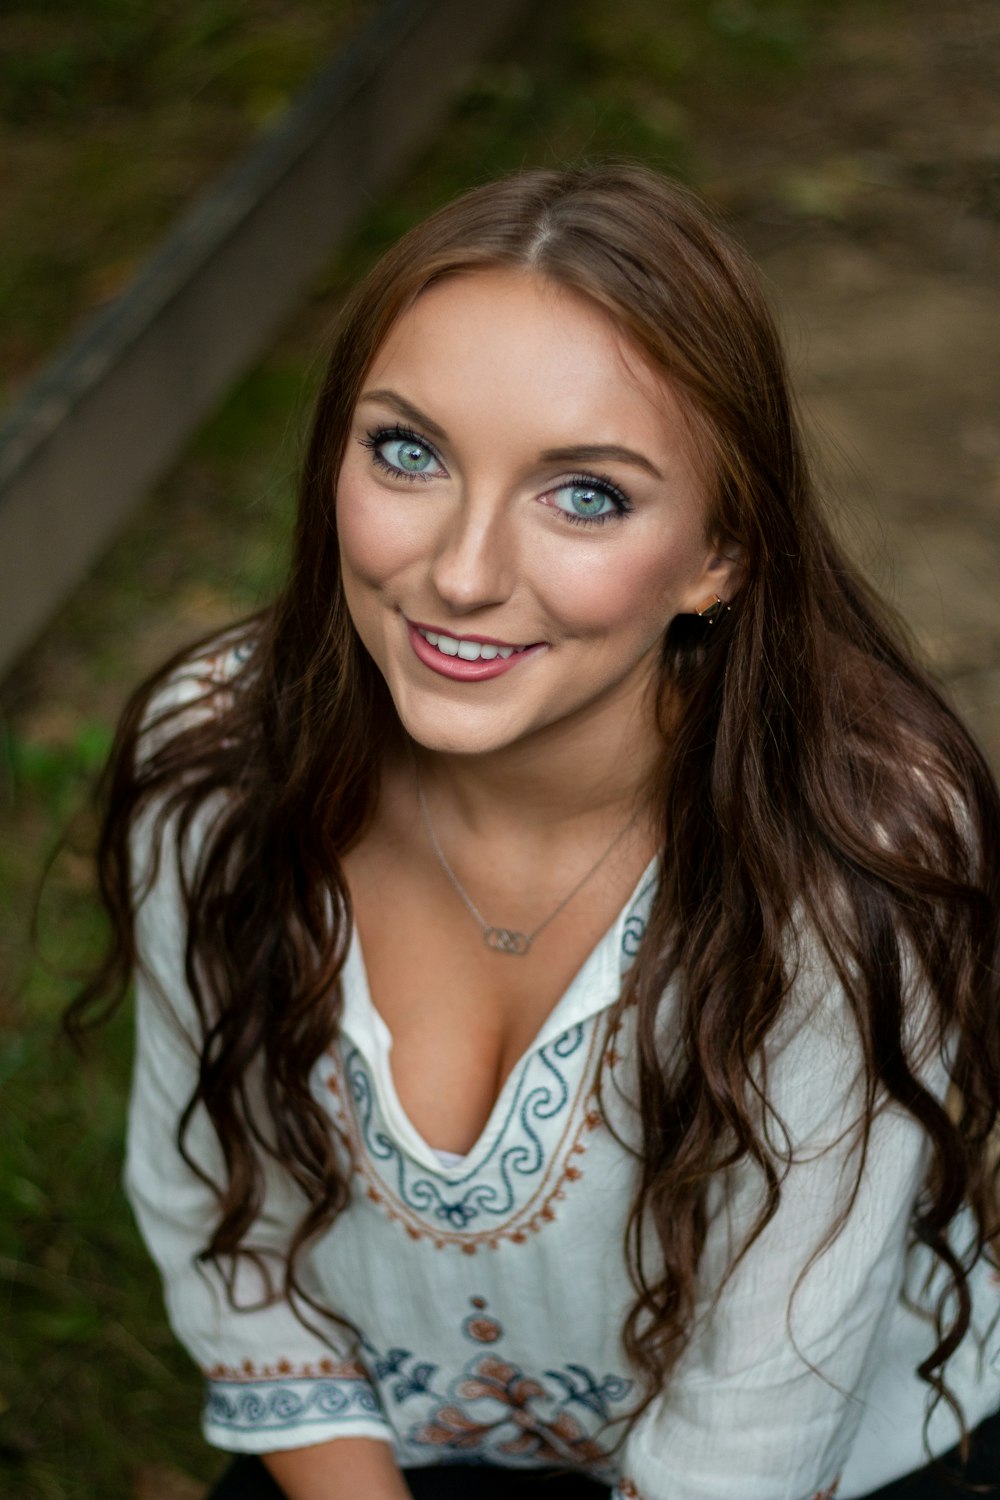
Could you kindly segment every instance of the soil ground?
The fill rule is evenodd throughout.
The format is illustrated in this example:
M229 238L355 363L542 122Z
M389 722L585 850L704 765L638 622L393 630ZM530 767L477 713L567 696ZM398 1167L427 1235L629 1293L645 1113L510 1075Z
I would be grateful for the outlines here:
M778 294L805 411L823 457L833 499L854 551L902 611L925 656L951 689L996 766L1000 759L1000 6L973 2L958 4L913 4L892 13L855 14L838 32L820 86L742 122L720 117L700 137L720 185L742 209L747 234ZM780 224L781 206L811 210L808 233Z
M594 154L630 154L682 172L725 208L763 266L785 327L805 413L838 524L867 571L902 612L916 641L1000 767L1000 279L1000 7L992 0L618 0L615 6L580 0L547 6L503 56L473 77L446 137L388 198L263 365L244 382L2 689L8 827L0 854L0 969L6 971L0 1006L10 1040L0 1045L0 1080L16 1128L0 1137L0 1274L15 1316L11 1358L0 1352L0 1486L7 1496L57 1500L128 1491L147 1500L198 1497L215 1461L197 1442L197 1384L163 1324L157 1288L115 1188L128 1050L127 1019L118 1020L89 1064L52 1061L49 1038L68 985L26 958L22 928L41 853L77 803L128 688L174 647L264 600L280 573L304 414L316 379L316 336L358 268L414 217L467 183L514 165ZM58 962L80 962L92 951L96 929L86 865L70 858L45 910Z

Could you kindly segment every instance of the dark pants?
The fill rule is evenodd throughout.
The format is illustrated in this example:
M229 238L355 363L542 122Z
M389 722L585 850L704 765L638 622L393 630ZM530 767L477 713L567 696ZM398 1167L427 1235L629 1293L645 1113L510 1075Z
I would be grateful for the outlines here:
M582 1476L457 1465L406 1470L406 1480L415 1500L509 1500L512 1493L526 1500L606 1500L608 1489ZM963 1469L955 1449L937 1462L871 1493L865 1500L967 1500L992 1500L990 1491L976 1498L956 1486L941 1468L971 1484L1000 1486L1000 1413L982 1423L971 1436L970 1461ZM283 1500L283 1493L257 1459L243 1457L234 1461L208 1500Z
M512 1491L526 1500L607 1500L609 1489L583 1476L503 1469L460 1464L405 1470L406 1482L415 1500L509 1500ZM244 1457L234 1461L208 1500L284 1500L283 1493L258 1459Z
M970 1436L971 1445L968 1466L961 1466L956 1448L943 1456L938 1462L895 1481L872 1493L866 1500L993 1500L1000 1492L1000 1411L983 1422ZM965 1483L991 1487L977 1496L956 1486L951 1476L961 1479Z

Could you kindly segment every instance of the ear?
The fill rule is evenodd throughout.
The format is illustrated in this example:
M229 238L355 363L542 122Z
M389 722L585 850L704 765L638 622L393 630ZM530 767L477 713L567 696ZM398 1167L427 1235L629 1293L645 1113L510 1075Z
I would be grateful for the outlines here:
M685 612L700 613L710 607L717 598L728 604L739 590L743 581L743 548L734 541L716 539L706 558L702 573L689 592L689 606Z

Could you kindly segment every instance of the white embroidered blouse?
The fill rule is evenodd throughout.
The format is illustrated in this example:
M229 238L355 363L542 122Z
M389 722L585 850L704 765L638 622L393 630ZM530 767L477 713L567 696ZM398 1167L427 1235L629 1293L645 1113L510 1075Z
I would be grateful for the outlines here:
M126 1180L138 1222L163 1275L171 1324L205 1374L204 1432L209 1442L231 1451L264 1452L354 1435L385 1439L403 1468L455 1461L524 1467L579 1466L615 1487L613 1500L805 1500L832 1494L850 1500L922 1464L923 1385L913 1371L935 1342L927 1321L900 1301L909 1219L927 1159L921 1133L907 1117L888 1108L876 1117L861 1185L844 1227L796 1284L846 1199L853 1177L859 1055L838 987L819 966L802 968L791 1020L769 1064L769 1092L797 1150L777 1213L713 1303L712 1293L759 1205L760 1183L748 1169L733 1172L715 1201L703 1267L704 1296L694 1335L670 1384L614 1450L637 1390L619 1339L632 1301L622 1237L636 1182L634 1159L615 1136L630 1137L636 1118L629 1091L630 1016L610 1020L625 971L638 948L655 883L654 866L586 961L507 1080L479 1140L465 1157L444 1160L421 1138L398 1103L391 1071L392 1037L372 1003L356 933L344 969L342 1034L314 1071L314 1092L351 1146L351 1203L308 1254L303 1277L318 1301L347 1315L363 1335L356 1349L336 1326L311 1332L284 1301L263 1302L258 1273L241 1264L231 1307L218 1270L197 1261L215 1219L215 1198L176 1150L176 1125L196 1079L196 1022L183 971L184 926L173 862L168 856L138 915L138 942L149 976L137 979L137 1041ZM970 1427L1000 1404L1000 1338L994 1333L983 1357L968 1338L948 1367ZM265 1210L252 1241L279 1254L303 1206L279 1171L271 1168ZM187 1141L192 1155L221 1178L221 1155L207 1118L199 1113ZM975 1325L983 1330L997 1310L998 1287L982 1263L972 1277ZM957 1423L943 1404L929 1426L933 1453L957 1442ZM906 1267L906 1289L919 1300L929 1263L918 1248ZM601 1053L608 1061L607 1124L593 1092ZM925 1075L943 1097L947 1070L937 1058ZM136 838L136 871L145 869L146 835Z

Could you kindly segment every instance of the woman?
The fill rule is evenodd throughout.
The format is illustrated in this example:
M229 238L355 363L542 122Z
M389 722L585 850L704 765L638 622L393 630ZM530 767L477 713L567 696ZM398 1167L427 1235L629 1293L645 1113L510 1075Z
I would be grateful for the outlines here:
M988 1239L998 1221L991 1134L1000 1084L997 958L998 796L981 757L839 552L813 500L773 327L749 263L690 194L638 167L527 173L468 194L413 231L372 270L344 314L308 452L291 577L272 610L165 667L125 714L111 770L101 869L116 940L101 985L121 989L137 968L138 1046L127 1178L140 1225L164 1274L173 1324L207 1375L206 1436L241 1459L219 1493L311 1500L517 1493L543 1475L553 1494L778 1500L873 1494L973 1433L971 1477L996 1478L988 1419L999 1399ZM938 1493L935 1469L911 1493Z

